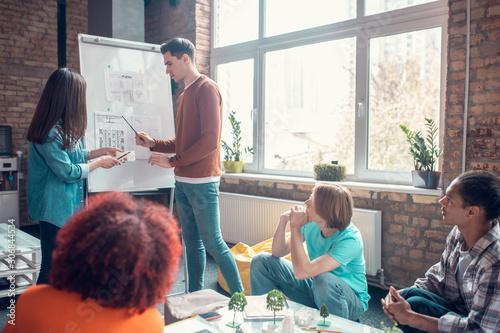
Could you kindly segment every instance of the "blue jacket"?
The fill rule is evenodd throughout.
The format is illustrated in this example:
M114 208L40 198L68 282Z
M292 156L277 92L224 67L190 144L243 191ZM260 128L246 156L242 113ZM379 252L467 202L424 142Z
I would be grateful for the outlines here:
M27 193L29 216L32 221L46 221L60 227L64 226L68 218L83 207L86 194L86 185L85 181L89 173L89 168L86 163L89 151L84 149L80 140L73 149L62 150L62 138L56 125L50 131L44 144L35 144L30 142L28 150L28 176Z

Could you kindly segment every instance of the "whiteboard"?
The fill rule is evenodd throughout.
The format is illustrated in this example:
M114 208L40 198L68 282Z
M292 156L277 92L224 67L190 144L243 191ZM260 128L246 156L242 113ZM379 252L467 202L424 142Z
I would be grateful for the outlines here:
M165 74L165 68L159 45L148 44L110 38L79 34L80 70L87 83L87 129L84 140L85 147L90 150L108 146L118 147L124 150L134 152L136 160L110 169L99 168L91 172L88 179L88 192L98 192L114 190L127 192L140 191L149 191L174 187L174 179L173 168L166 168L148 165L147 159L151 153L148 149L135 145L135 133L123 119L122 115L138 131L143 131L158 139L171 139L175 136L170 77Z

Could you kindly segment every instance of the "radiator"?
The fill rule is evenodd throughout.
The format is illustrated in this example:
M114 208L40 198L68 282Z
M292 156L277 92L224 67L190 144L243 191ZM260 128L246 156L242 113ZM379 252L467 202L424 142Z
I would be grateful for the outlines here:
M221 192L219 197L220 201L220 225L223 238L226 242L235 244L241 242L251 246L273 237L274 232L280 215L294 205L302 205L304 202L229 193ZM364 255L366 263L366 274L375 276L381 267L381 211L355 208L352 223L356 225L361 232L364 244Z

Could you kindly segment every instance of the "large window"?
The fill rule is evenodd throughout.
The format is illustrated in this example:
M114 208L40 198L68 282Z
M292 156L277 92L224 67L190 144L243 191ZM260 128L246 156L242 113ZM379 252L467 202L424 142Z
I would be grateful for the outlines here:
M211 56L212 73L223 93L226 115L233 110L241 122L245 145L253 146L255 155L246 157L246 170L261 173L312 177L314 164L337 162L346 166L349 180L400 184L411 183L409 172L414 166L408 153L405 137L398 125L403 124L412 129L424 131L424 117L432 118L440 125L444 100L444 71L447 13L446 1L404 0L312 0L308 2L293 0L213 0L216 9L214 13L214 46ZM230 128L226 120L223 137L228 137Z
M267 0L265 3L265 36L273 36L325 25L332 23L339 22L354 18L356 13L356 0L307 0L307 3L303 0Z
M241 43L257 39L259 30L259 17L258 13L259 7L259 0L215 0L216 6L214 12L216 15L216 22L218 27L216 30L217 37L216 38L218 47Z
M347 167L349 174L354 172L354 119L355 63L355 38L348 38L265 53L265 94L264 108L266 112L264 128L264 169L311 171L315 163L321 162L342 161ZM317 60L319 54L323 59L328 59L329 65Z
M253 74L254 68L253 59L246 60L233 62L222 64L218 66L216 75L220 87L222 87L221 92L223 99L224 107L223 132L222 139L230 144L233 140L230 132L231 126L229 119L229 114L234 111L236 113L237 121L241 122L240 127L242 134L241 147L253 147L253 120L252 122L254 100L253 85L254 87ZM245 163L253 163L253 157L251 154L247 154L241 157Z

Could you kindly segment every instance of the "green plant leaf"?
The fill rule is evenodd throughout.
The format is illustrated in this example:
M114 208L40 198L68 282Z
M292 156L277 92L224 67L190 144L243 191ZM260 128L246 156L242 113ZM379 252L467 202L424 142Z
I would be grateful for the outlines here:
M400 125L401 130L405 133L407 142L409 143L409 154L414 158L414 166L416 170L421 170L434 171L434 167L437 159L441 156L442 152L437 145L436 141L438 134L438 126L431 118L425 118L426 134L425 139L420 132L414 132L410 130L404 125Z
M244 153L247 154L253 154L253 148L249 147L245 147L242 151L241 144L241 139L242 141L240 122L236 120L236 111L231 111L228 117L231 125L232 130L231 132L233 141L230 146L225 140L221 140L221 147L224 152L224 160L229 161L240 161L241 157Z

